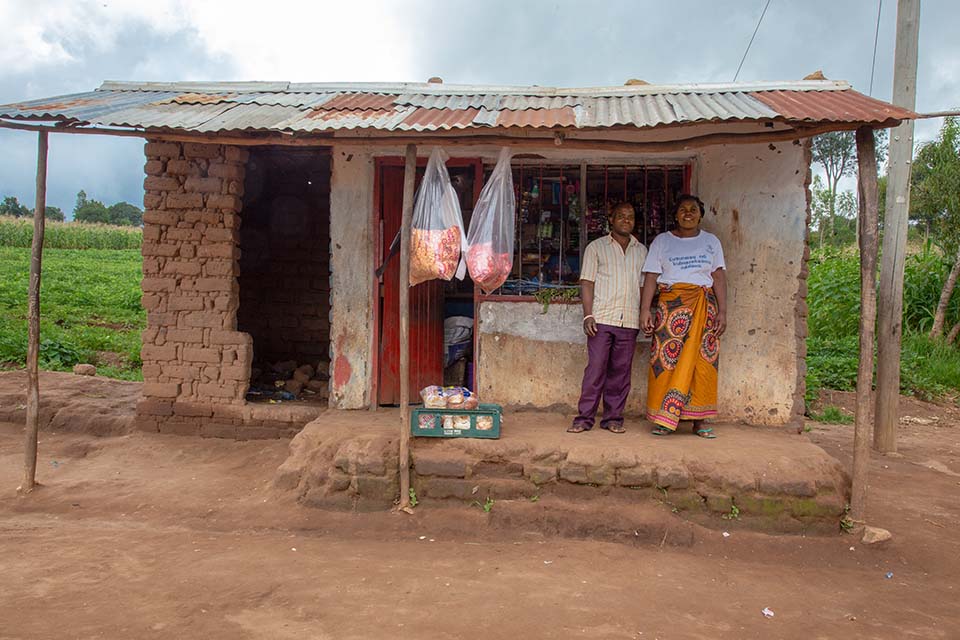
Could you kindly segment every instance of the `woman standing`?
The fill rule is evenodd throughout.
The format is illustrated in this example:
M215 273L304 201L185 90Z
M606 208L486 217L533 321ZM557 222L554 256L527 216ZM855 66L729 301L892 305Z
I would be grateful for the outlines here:
M654 239L643 267L644 279L642 293L640 323L644 332L652 337L647 396L647 418L655 424L653 435L668 435L676 430L681 420L692 420L694 433L702 438L714 438L713 428L704 426L703 420L717 416L717 388L719 357L719 339L726 327L726 293L725 266L722 248L716 236L699 228L705 205L695 196L683 193L678 199L675 214L677 228L660 234ZM655 317L651 313L651 303L656 290L658 299Z

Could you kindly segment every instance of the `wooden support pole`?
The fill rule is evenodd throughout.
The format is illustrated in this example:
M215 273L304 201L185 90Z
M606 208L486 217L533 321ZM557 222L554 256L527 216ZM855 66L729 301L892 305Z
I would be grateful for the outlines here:
M858 528L865 522L872 423L872 397L876 310L876 280L878 241L878 207L877 174L874 133L870 127L865 126L856 131L858 168L859 213L858 217L860 260L860 292L861 310L859 326L859 360L856 393L856 409L853 460L851 507L850 516Z
M408 507L410 498L409 446L411 428L409 400L410 390L409 317L409 295L410 243L415 190L417 147L411 144L406 147L402 209L400 261L399 289L400 346L400 406L401 412L399 465L400 483L400 508Z
M28 302L28 341L26 367L28 381L26 407L25 452L24 474L22 483L18 491L25 494L31 492L36 484L36 474L39 424L39 375L38 371L41 268L45 221L48 136L47 132L39 132L38 137L38 160L36 182L36 194L34 216L34 231L32 240Z
M879 452L896 452L896 428L899 421L899 399L903 301L903 282L907 234L914 125L911 119L892 130L890 143L879 301L876 419L873 444ZM915 104L920 0L898 0L894 79L893 104L913 110Z

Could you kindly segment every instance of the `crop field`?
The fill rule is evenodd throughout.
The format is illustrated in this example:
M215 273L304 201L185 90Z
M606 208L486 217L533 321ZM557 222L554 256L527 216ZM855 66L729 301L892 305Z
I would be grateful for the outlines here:
M93 249L48 249L44 250L41 286L41 337L40 364L43 369L67 370L79 362L94 363L100 375L131 380L140 380L140 333L145 325L145 314L140 303L141 255L138 249L115 250ZM27 300L30 248L0 246L0 365L7 368L24 366L27 342Z

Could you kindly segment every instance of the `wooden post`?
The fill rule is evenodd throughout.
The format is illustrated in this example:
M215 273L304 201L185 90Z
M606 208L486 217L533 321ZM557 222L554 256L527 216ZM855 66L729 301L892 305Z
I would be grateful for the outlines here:
M896 429L899 419L900 356L901 352L904 268L907 234L914 124L910 119L892 130L890 143L879 301L876 419L873 445L880 452L894 452L896 448ZM915 106L919 20L919 0L898 0L893 99L893 104L913 110Z
M410 495L409 455L410 421L409 395L410 391L409 326L409 292L410 246L413 208L414 204L417 151L416 145L410 144L406 147L402 209L399 287L400 349L400 407L401 411L399 467L400 481L400 509L409 507Z
M48 133L44 131L38 134L38 157L34 219L34 229L31 254L28 306L28 342L26 366L28 383L27 387L24 478L18 491L25 494L31 492L35 486L37 459L39 423L39 378L38 369L39 347L40 286L41 281L42 248L44 239L48 140Z
M584 160L580 165L579 169L580 183L580 191L578 195L580 211L579 228L580 237L579 256L581 268L582 270L584 252L588 243L587 210L587 164Z
M858 189L859 195L858 234L860 254L860 290L861 310L859 326L859 361L856 394L856 411L854 441L851 506L850 516L857 527L862 526L865 520L872 420L871 414L876 311L876 276L878 241L878 212L877 175L874 135L872 127L864 126L857 130L856 137L858 164Z

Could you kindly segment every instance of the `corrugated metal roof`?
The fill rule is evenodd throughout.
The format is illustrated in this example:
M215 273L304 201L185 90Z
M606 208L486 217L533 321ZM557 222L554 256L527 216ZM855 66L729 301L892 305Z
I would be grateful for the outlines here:
M628 126L645 129L682 123L726 122L841 123L893 124L916 114L855 92L846 83L829 81L804 81L793 83L754 83L723 85L651 85L566 89L543 87L484 87L418 83L398 84L188 83L106 83L97 91L0 106L0 118L11 120L54 120L69 126L120 126L151 130L198 132L313 132L361 129L380 131L438 131L458 129L521 128L566 128L595 129Z

